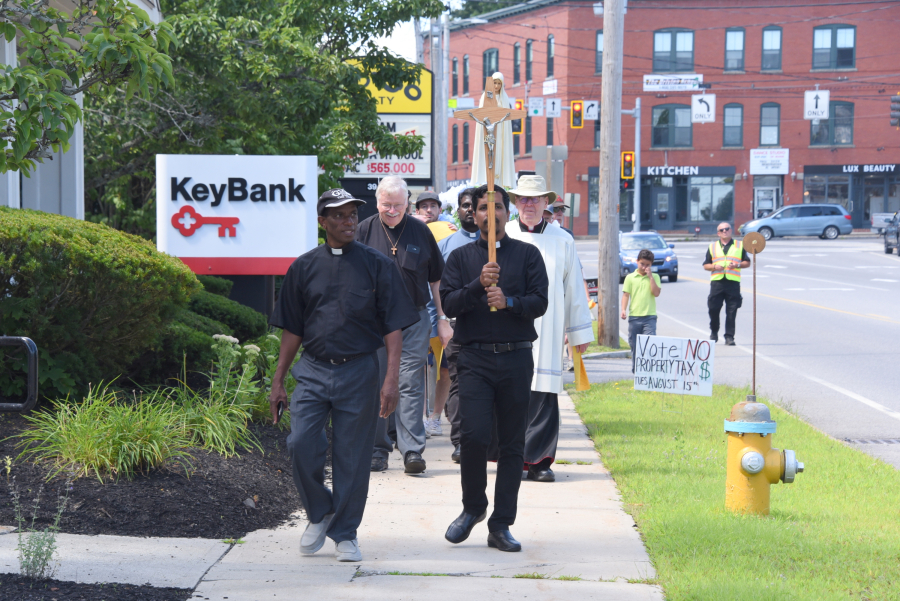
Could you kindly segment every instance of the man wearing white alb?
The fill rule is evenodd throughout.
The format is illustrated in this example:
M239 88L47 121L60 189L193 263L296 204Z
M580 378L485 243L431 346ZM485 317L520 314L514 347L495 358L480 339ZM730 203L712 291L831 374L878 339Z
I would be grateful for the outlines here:
M591 315L574 239L559 227L551 227L543 218L543 210L557 199L557 193L546 190L544 177L524 174L519 179L516 189L508 191L519 211L519 227L507 227L507 236L538 246L545 264L549 280L549 304L546 313L534 322L539 335L533 349L535 371L533 379L524 457L529 479L541 482L553 482L556 478L550 468L555 458L559 433L559 417L558 394L563 391L563 358L565 339L581 353L594 338Z

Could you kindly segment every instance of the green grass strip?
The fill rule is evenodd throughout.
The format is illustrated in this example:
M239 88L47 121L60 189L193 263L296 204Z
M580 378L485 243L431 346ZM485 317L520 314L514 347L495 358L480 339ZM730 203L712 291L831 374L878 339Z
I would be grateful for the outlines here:
M668 600L753 600L900 599L900 473L889 465L838 442L771 403L767 403L778 426L773 445L794 450L807 469L791 485L773 485L770 517L735 516L724 509L726 438L722 425L734 404L743 401L750 390L715 385L713 397L680 396L634 391L630 380L593 386L583 393L571 392L577 409L623 497L626 510L635 518Z

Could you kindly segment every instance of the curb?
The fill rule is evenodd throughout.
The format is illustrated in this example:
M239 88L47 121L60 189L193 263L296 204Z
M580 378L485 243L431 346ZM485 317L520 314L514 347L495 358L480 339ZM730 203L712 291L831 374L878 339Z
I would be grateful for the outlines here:
M631 358L631 351L612 351L614 352L595 353L591 353L582 355L582 360L591 359L603 359L626 358Z

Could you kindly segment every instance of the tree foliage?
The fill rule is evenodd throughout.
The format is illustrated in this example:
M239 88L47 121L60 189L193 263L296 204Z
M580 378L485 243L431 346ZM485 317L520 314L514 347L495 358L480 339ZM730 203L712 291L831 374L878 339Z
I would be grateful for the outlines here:
M396 24L414 17L439 15L442 5L436 0L273 0L169 0L162 5L169 24L181 43L172 56L176 86L148 98L127 99L122 88L86 102L86 180L87 212L94 220L149 237L155 232L154 185L155 154L249 154L316 155L324 173L320 178L321 186L335 186L345 169L367 156L370 144L381 153L405 155L422 149L423 138L391 134L377 119L376 102L360 83L368 74L377 86L402 85L418 81L420 67L395 56L373 40L390 33Z
M52 151L67 150L75 125L83 115L77 99L77 94L103 86L123 86L128 97L138 92L146 97L159 85L173 83L171 60L165 53L174 41L169 24L153 24L146 12L126 0L76 0L72 14L53 8L48 0L1 0L0 5L0 33L8 43L15 39L18 49L18 66L0 65L0 120L3 124L0 136L7 143L5 152L0 152L0 173L18 169L29 175L35 163L51 156Z

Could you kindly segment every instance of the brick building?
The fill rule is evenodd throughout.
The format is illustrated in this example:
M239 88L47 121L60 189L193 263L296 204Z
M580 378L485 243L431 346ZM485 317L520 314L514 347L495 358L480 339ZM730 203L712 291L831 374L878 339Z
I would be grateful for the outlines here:
M846 1L758 0L630 0L625 18L623 108L631 108L641 97L642 228L710 233L719 221L732 220L738 225L783 205L810 202L840 203L851 212L855 228L868 228L871 213L900 210L900 132L889 126L890 96L900 92L900 72L896 69L900 40L897 35L900 10L898 3ZM561 99L564 110L560 118L530 117L514 143L517 170L533 170L532 146L567 145L563 193L578 193L581 202L571 224L577 236L597 232L600 120L586 120L582 129L570 129L568 107L573 100L601 100L603 18L592 1L533 0L450 25L450 98L480 98L486 73L503 72L510 98L540 97ZM644 74L678 75L698 73L716 99L715 123L691 124L691 92L645 91ZM474 141L474 126L452 118L448 124L448 181L469 179ZM830 91L830 117L816 122L804 119L804 91L817 89ZM764 174L750 163L752 149L788 149L787 163L773 169L787 173ZM621 229L631 230L632 191L623 192L620 204ZM622 151L634 148L633 117L622 116ZM544 95L545 83L555 81L556 93Z

